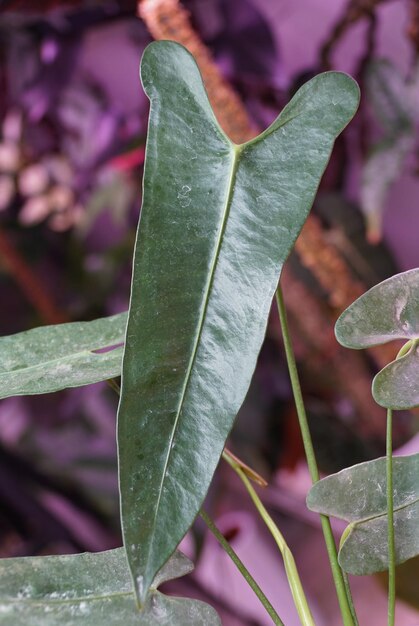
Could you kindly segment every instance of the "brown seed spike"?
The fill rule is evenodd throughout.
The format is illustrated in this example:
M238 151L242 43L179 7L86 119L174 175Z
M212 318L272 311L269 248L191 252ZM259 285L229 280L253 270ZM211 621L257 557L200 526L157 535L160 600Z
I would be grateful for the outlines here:
M151 34L156 40L169 39L177 42L185 46L195 58L200 69L208 94L209 99L220 124L228 136L236 143L244 143L259 133L252 124L245 108L236 92L222 76L209 51L194 30L191 24L188 11L176 0L141 0L138 5L138 14L142 18Z

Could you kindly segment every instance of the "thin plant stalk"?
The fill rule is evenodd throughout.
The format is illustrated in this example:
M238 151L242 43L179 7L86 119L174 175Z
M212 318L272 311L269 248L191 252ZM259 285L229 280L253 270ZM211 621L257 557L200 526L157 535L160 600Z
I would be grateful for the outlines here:
M394 626L395 622L395 548L394 525L393 479L392 435L392 410L388 408L387 413L386 455L387 492L388 539L388 626Z
M282 534L264 506L258 495L246 475L237 463L228 455L223 452L223 458L233 469L242 481L261 517L267 526L279 548L283 558L286 573L288 581L294 601L302 626L316 626L306 598L293 555L286 542Z
M276 294L277 305L283 338L286 358L303 442L308 468L313 484L318 481L320 477L303 399L294 353L291 341L281 286L279 284ZM320 515L322 528L333 577L344 626L357 626L357 620L353 613L353 605L348 584L346 586L343 574L338 562L336 546L329 518L324 515Z
M118 396L120 395L120 385L118 381L114 378L111 378L106 381L109 387L115 391Z
M266 480L252 468L246 464L238 457L234 454L225 446L223 453L223 458L226 460L225 456L228 456L232 462L239 467L246 476L253 482L257 484L262 487L267 487L268 484Z
M355 626L359 626L355 608L353 601L351 592L350 587L350 585L347 573L341 569L345 587L352 616Z
M276 626L285 626L283 622L268 599L236 553L217 527L214 522L205 511L201 508L200 516L211 532L231 559L262 604Z

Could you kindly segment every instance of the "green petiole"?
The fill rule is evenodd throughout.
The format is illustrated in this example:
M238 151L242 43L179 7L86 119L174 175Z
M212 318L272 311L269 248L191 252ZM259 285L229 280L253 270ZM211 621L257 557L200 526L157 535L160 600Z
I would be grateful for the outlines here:
M285 626L281 619L261 589L243 563L213 521L202 508L199 514L209 529L236 566L264 607L276 626Z
M395 622L395 548L394 525L393 479L392 435L392 410L388 408L387 413L386 455L387 492L388 537L388 626L394 626Z
M316 626L306 598L293 555L280 531L272 518L264 506L249 480L238 464L228 455L223 453L224 460L230 465L240 478L249 494L259 513L272 535L280 550L283 558L286 574L297 611L303 626Z
M276 296L278 311L283 338L286 358L303 442L309 472L313 483L317 482L320 477L309 427L293 350L289 330L285 306L280 285L278 285ZM349 587L345 582L343 574L338 562L336 546L329 518L324 515L320 515L322 528L338 599L344 626L357 626L357 621Z

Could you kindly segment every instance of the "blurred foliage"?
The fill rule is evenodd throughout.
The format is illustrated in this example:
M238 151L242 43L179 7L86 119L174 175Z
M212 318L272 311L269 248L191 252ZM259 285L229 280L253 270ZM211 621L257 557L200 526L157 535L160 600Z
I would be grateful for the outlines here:
M4 0L0 4L0 79L4 96L0 103L0 288L2 292L1 334L5 334L56 321L88 320L127 309L130 284L131 256L141 199L141 180L147 122L147 105L138 81L138 59L151 37L143 20L136 17L136 1L42 1ZM366 26L361 57L354 72L364 90L363 106L354 124L338 143L317 198L310 230L291 258L283 281L307 405L322 468L329 472L376 456L384 450L385 417L373 404L368 391L372 376L389 353L350 356L339 350L333 336L333 322L348 300L398 270L384 242L377 243L377 228L386 207L388 190L407 169L415 177L417 75L416 14L411 11L407 36L413 54L408 74L375 53L374 38L381 2L350 2L318 49L318 58L300 74L290 75L284 64L278 28L257 0L186 0L182 5L191 13L180 18L178 2L170 1L162 18L152 14L155 37L164 25L174 39L194 35L209 53L207 70L217 67L227 84L233 86L249 122L248 131L268 124L304 78L333 65L334 52L347 32L362 20ZM103 385L31 399L11 398L0 403L0 551L3 556L110 548L120 543L115 450L116 395ZM296 467L302 455L277 323L273 315L254 380L233 435L232 448L263 472ZM405 412L398 421L395 439L402 443L412 432L412 417ZM354 204L353 171L361 173L359 205ZM362 211L368 216L366 232ZM227 91L225 106L232 105Z
M370 62L366 69L366 78L365 91L371 111L373 124L378 122L382 129L381 137L371 144L363 169L360 194L361 209L365 213L367 226L367 235L370 241L375 242L382 238L382 215L386 204L387 194L390 187L401 175L406 166L407 157L416 149L415 124L418 118L417 110L419 82L419 66L414 67L410 79L406 80L395 66L383 59L377 59Z

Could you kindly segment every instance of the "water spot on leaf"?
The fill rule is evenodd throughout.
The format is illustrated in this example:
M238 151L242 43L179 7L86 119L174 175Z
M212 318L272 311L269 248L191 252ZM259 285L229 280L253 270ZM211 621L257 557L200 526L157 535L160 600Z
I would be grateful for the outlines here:
M177 195L178 199L180 200L180 204L182 208L185 208L190 205L191 201L190 195L189 195L191 191L191 187L188 185L183 185Z

